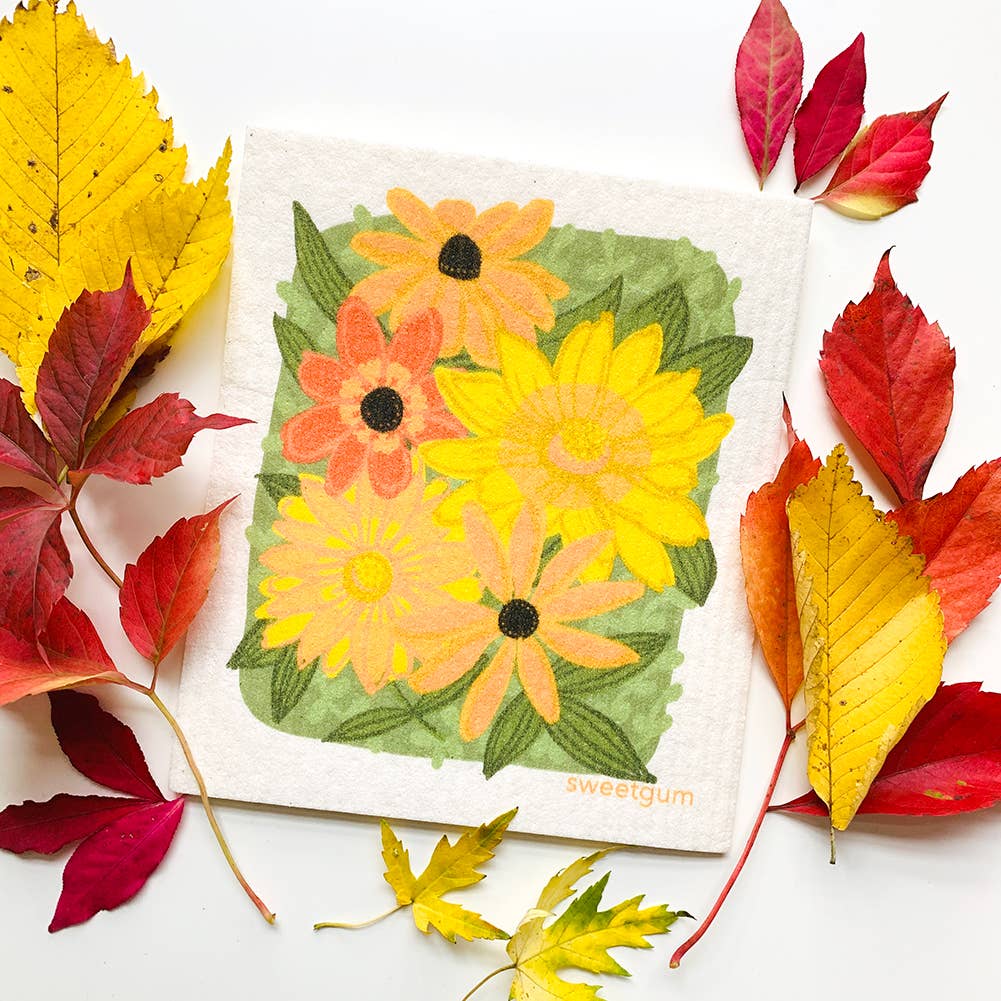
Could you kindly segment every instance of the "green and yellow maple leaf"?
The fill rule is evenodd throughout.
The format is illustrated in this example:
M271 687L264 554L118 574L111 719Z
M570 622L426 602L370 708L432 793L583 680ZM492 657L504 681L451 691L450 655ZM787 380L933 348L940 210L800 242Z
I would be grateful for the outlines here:
M416 927L427 935L432 927L449 941L480 939L508 939L508 934L485 920L478 914L442 898L447 893L474 885L485 877L479 869L492 858L517 810L514 809L475 829L464 832L453 846L444 835L436 846L426 867L419 877L414 875L407 850L385 819L381 824L383 855L386 866L384 877L396 895L397 906L389 914L410 906ZM324 922L314 927L360 928L372 922L355 925L333 922Z

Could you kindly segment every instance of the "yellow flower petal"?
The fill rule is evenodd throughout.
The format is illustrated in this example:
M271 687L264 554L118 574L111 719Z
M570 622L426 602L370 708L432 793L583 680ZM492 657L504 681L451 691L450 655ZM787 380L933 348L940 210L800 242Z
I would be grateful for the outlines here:
M295 642L313 618L313 613L303 613L270 623L264 630L262 641L262 646L266 649L274 649Z
M616 549L629 571L645 583L653 590L661 591L675 582L673 567L661 541L631 521L624 518L615 518L615 539Z
M536 348L517 336L502 330L497 334L497 343L502 369L502 377L512 399L516 406L532 394L554 383L553 372L547 358Z
M440 366L435 371L436 383L450 411L474 434L486 436L498 435L514 413L514 404L500 375L493 372L469 372Z
M556 381L561 384L574 384L584 386L603 386L607 383L611 364L614 333L614 315L605 311L596 322L581 322L569 333L559 349L553 368Z
M495 438L468 438L466 439L446 439L429 442L420 446L419 451L421 458L434 470L453 479L463 480L474 479L485 474L498 464L499 440Z
M640 386L655 375L660 363L663 346L663 334L659 324L653 324L629 334L613 351L608 383L610 388L625 399L638 390Z

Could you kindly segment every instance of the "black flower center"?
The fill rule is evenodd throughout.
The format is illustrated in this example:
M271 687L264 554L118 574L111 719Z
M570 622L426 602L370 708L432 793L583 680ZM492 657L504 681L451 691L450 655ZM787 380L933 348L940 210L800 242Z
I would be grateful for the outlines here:
M481 270L482 256L480 248L467 234L457 233L449 238L442 247L438 259L438 268L441 273L451 278L464 281L478 279Z
M529 602L523 599L516 598L503 605L498 616L498 626L502 634L513 639L521 639L529 637L535 632L539 624L539 615L535 607Z
M401 423L404 415L404 405L401 396L395 389L385 386L380 386L367 393L360 403L360 415L367 426L376 432L385 433L396 430Z

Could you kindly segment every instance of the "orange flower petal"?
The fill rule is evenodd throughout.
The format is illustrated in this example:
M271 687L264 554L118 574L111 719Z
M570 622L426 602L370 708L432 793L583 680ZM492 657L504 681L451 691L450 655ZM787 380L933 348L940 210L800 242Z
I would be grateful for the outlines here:
M443 333L442 315L435 309L427 309L422 311L409 314L400 324L388 347L388 358L390 362L397 362L405 367L414 375L418 377L428 372L439 354Z
M339 441L347 431L340 418L340 408L334 404L321 404L310 408L290 418L281 427L282 451L285 458L296 463L311 463L330 456Z
M620 642L557 623L547 622L539 627L537 635L553 652L574 664L590 668L608 668L621 666L637 662L639 658L635 651Z
M544 520L531 503L525 503L514 522L509 548L513 596L523 598L528 597L536 578L544 542Z
M543 600L536 599L535 603L542 618L560 622L581 620L612 611L641 597L644 592L644 585L638 581L610 581L585 583Z
M333 496L339 496L358 478L368 447L353 434L349 432L338 441L330 455L326 473L325 486L328 493Z
M382 266L425 266L436 261L436 256L427 243L410 237L392 233L367 231L356 234L350 242L351 249L363 257Z
M560 712L559 696L554 674L549 660L539 643L533 639L526 639L518 642L517 656L519 680L532 705L547 723L552 724L559 720Z
M389 499L399 496L411 482L412 474L412 464L409 452L402 444L387 453L372 449L368 454L368 469L369 477L375 492L378 496Z
M393 268L378 271L361 280L352 288L352 295L361 298L367 302L378 316L392 308L400 299L405 299L406 293L430 271L426 265L421 267Z
M443 243L449 234L428 205L404 188L394 188L387 193L386 201L390 210L405 227L418 238L435 243Z
M479 214L475 222L466 233L479 244L500 228L504 226L517 216L519 210L517 204L511 200L492 207Z
M519 259L506 261L503 266L509 272L516 273L529 281L540 289L550 300L559 300L568 296L570 291L568 284L553 274L541 265L533 261Z
M336 359L310 351L305 351L297 373L298 381L304 393L314 400L322 402L335 401L340 397L341 383L351 371Z
M573 542L563 547L547 564L543 570L536 588L534 598L537 603L542 603L554 595L563 591L578 579L581 573L591 564L614 537L612 532L602 532Z
M540 326L547 323L550 330L553 324L554 311L551 302L540 286L504 263L495 263L485 262L481 276L500 297L502 303L512 311L524 316L534 324Z
M375 618L375 609L369 609L366 617L352 628L350 644L350 658L354 672L367 694L371 695L383 688L393 678L392 665L393 648L396 642L393 631L384 620Z
M554 206L551 200L536 199L530 202L503 225L484 237L480 242L481 249L485 255L507 257L517 257L536 246L545 236L551 225Z
M442 318L443 332L442 343L439 352L442 357L450 357L459 353L464 345L465 320L466 312L465 298L462 293L461 282L450 281L444 283L443 293L437 305L437 309Z
M487 368L499 368L499 358L495 335L500 323L499 316L486 298L475 289L470 289L461 296L466 315L464 324L460 323L464 344L474 361Z
M464 741L472 741L482 735L496 715L509 685L515 660L516 644L510 640L505 639L489 665L474 681L463 705L460 715L460 735Z
M358 365L371 360L386 357L386 343L384 334L374 312L367 302L358 296L353 295L345 299L338 311L336 329L336 344L339 357L350 364Z
M436 305L443 298L444 284L450 280L435 269L424 271L411 288L402 291L395 300L390 313L389 326L395 331L407 316Z
M448 657L440 661L419 668L409 679L412 689L419 694L424 694L444 688L461 678L473 668L489 643L492 637L480 635L468 640L464 645L460 646Z
M475 207L467 201L449 199L440 201L434 208L433 212L444 225L456 232L468 233L474 224L476 217Z
M476 561L482 580L497 599L508 602L514 595L510 564L502 548L497 532L485 511L477 504L473 503L466 506L463 513L467 544Z

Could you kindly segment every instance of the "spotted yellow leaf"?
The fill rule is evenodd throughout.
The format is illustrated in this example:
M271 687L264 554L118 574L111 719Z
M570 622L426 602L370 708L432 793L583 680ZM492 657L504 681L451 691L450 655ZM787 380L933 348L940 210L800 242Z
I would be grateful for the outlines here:
M608 851L601 851L576 861L552 878L542 892L535 908L529 911L509 943L507 950L515 971L509 996L516 1001L591 1001L598 997L599 987L568 981L558 975L561 971L571 969L592 973L628 976L628 972L608 953L615 947L652 948L647 936L666 933L678 918L691 916L683 911L670 911L665 904L641 909L642 896L626 900L605 911L598 910L610 873L606 875L574 899L561 916L552 921L554 909L574 894L577 882L591 872L594 864L606 855Z
M889 752L939 684L946 644L938 596L924 573L924 562L892 522L885 521L857 482L843 446L838 445L814 479L796 490L788 504L797 600L804 650L809 780L830 811L832 829L846 829Z

